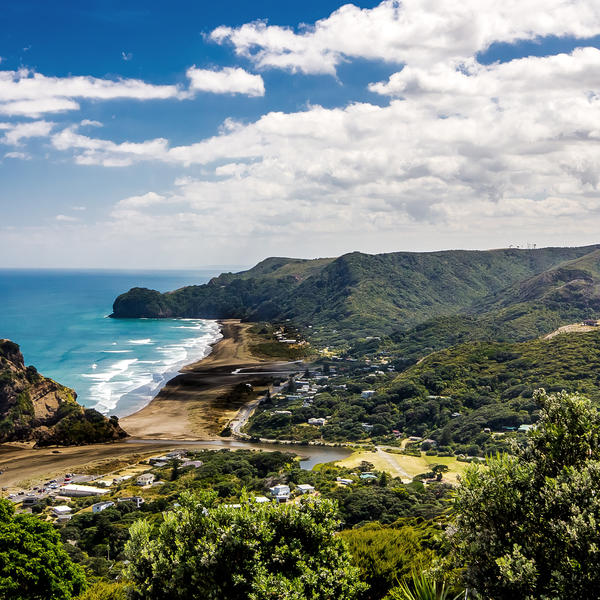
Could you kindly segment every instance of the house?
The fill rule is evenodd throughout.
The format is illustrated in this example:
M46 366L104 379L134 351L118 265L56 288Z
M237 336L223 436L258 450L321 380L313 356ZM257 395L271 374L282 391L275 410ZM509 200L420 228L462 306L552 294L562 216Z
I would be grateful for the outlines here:
M290 493L290 489L288 485L283 484L279 484L270 488L269 489L271 493L278 502L285 502L289 499Z
M308 424L311 425L320 426L324 426L326 423L326 419L324 418L309 418L308 420Z
M518 427L518 431L521 432L527 432L534 428L534 425L530 424L523 424Z
M367 399L373 396L376 392L373 390L365 390L361 392L361 397Z
M598 321L594 319L583 320L583 325L587 326L596 327L599 325Z
M336 480L339 483L343 485L349 485L354 483L354 481L350 479L340 478L342 477L337 477Z
M188 453L184 450L174 450L170 452L169 452L165 455L168 460L176 459L180 459L186 455Z
M117 499L117 502L131 502L135 504L138 509L140 508L141 504L145 503L142 497L138 496L134 496L132 497L122 497Z
M99 513L108 508L115 506L115 503L111 501L106 501L104 502L100 502L92 505L92 511L94 514Z
M136 484L140 486L143 486L152 485L155 479L155 476L151 473L145 473L137 477Z
M72 508L68 506L64 505L59 505L61 506L56 506L52 508L52 514L56 517L58 521L66 521L71 519Z
M301 494L310 494L315 492L315 487L309 484L298 484L297 487Z
M292 415L292 412L288 410L276 410L272 412L274 413L272 414L287 415Z
M106 494L109 490L96 487L92 486L81 485L75 484L68 484L61 487L60 494L64 496L78 497L93 496Z
M377 476L373 473L369 472L365 472L360 475L360 479L363 480L373 480L377 479Z
M132 476L130 475L124 475L122 476L121 476L114 478L112 483L116 485L125 481L132 478Z
M265 496L256 496L254 499L255 502L261 504L270 502L270 499Z
M202 461L194 460L187 460L182 462L181 467L190 467L197 468L202 467L203 463Z

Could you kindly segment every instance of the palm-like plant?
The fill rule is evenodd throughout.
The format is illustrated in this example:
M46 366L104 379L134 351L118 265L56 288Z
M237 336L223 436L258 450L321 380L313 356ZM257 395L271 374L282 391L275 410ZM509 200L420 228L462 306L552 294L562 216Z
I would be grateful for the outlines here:
M413 573L411 583L399 582L398 586L392 589L387 596L387 600L460 600L463 596L463 592L456 593L447 588L445 582L440 583L422 573Z

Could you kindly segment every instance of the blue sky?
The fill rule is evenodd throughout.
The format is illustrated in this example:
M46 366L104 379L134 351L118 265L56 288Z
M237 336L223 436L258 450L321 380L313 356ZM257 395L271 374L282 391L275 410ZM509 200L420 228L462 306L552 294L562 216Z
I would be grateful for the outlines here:
M600 10L593 1L531 0L440 2L386 0L382 2L230 2L225 4L190 2L6 2L0 20L0 267L65 267L196 268L208 264L248 264L274 254L313 257L358 250L370 252L494 247L525 244L554 245L598 243L598 174L600 170Z

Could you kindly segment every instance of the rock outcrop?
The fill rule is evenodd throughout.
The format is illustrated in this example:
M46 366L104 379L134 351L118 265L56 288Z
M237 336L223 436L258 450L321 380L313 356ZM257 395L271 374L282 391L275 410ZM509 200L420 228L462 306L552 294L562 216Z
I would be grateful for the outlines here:
M107 418L96 410L83 407L76 402L77 395L73 390L39 374L33 365L26 367L19 346L10 340L2 339L0 343L0 443L16 441L35 441L37 446L52 445L77 445L117 440L128 436L119 425L116 417Z

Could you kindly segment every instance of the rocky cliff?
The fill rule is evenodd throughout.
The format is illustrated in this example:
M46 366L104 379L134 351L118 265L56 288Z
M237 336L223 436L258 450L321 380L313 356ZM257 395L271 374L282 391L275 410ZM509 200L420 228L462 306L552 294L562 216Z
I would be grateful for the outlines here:
M12 441L35 441L37 445L75 445L111 441L121 439L127 435L119 425L116 417L107 418L94 409L86 409L77 403L76 394L73 390L39 374L33 366L26 367L19 346L10 340L2 339L0 343L0 443Z

